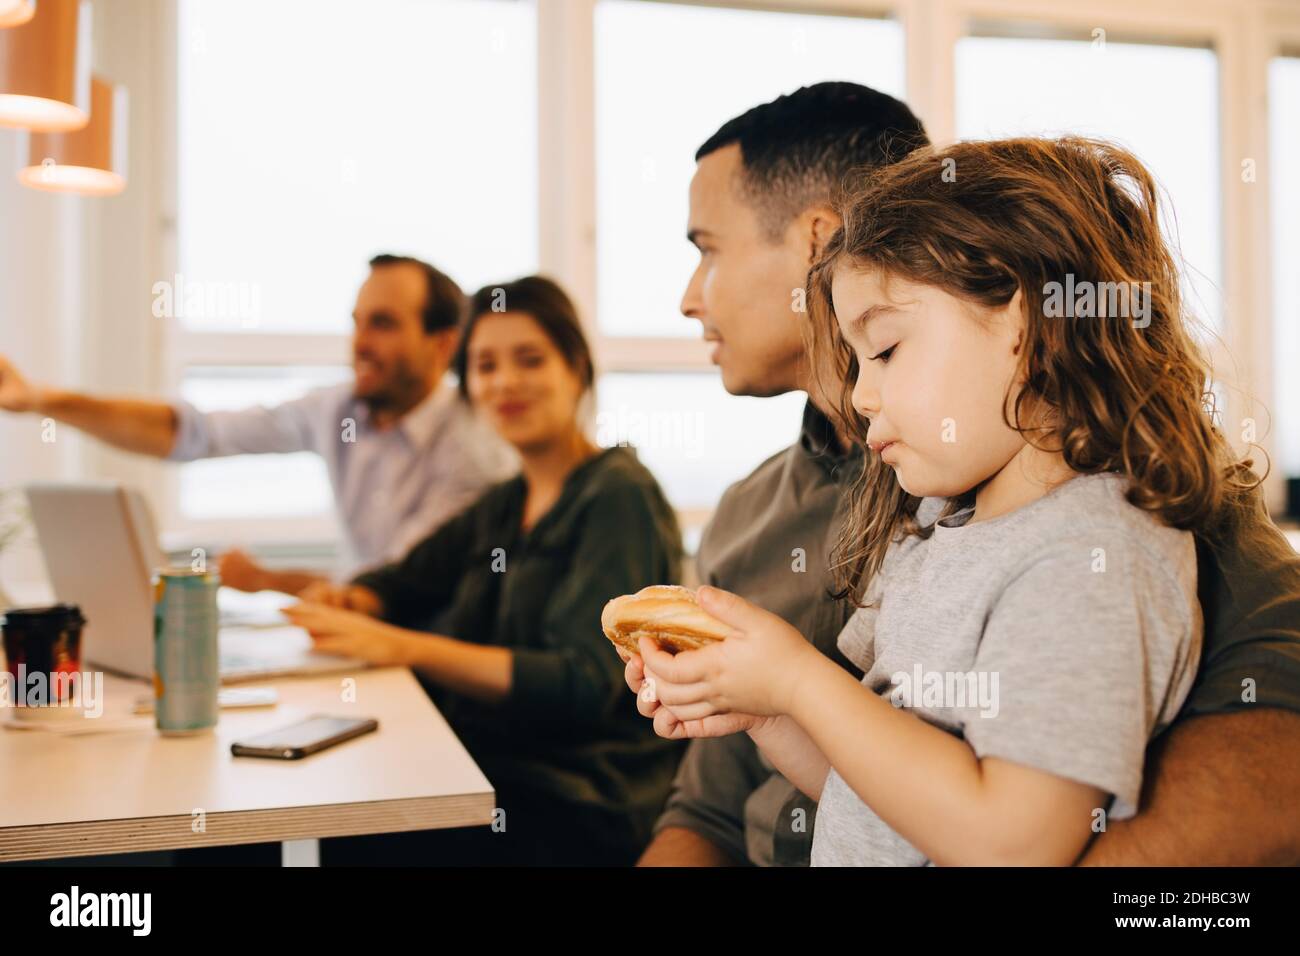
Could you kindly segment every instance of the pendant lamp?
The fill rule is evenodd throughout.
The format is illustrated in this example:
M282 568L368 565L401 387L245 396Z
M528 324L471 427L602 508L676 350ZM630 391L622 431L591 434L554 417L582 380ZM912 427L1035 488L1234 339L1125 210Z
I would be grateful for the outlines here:
M28 151L29 165L19 170L18 179L24 185L38 190L96 196L116 195L126 188L127 138L127 92L125 86L116 86L95 75L92 80L91 112L89 124L83 129L66 133L31 133Z
M35 12L35 0L0 0L0 29L19 26L31 20Z
M88 0L39 0L32 18L22 25L0 31L0 125L47 132L64 132L84 127L90 119L91 7Z

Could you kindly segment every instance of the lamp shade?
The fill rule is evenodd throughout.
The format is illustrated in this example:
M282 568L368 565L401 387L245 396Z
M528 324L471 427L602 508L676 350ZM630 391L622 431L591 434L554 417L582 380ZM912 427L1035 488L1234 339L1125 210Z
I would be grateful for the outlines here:
M19 26L31 20L35 12L35 0L0 0L0 28L6 28Z
M88 123L90 106L91 8L88 0L40 0L30 21L20 26L0 31L0 126L14 126L40 131L60 132L82 128Z
M91 115L89 124L83 129L66 133L31 133L28 151L29 165L19 170L18 179L22 184L38 190L98 196L116 195L126 188L127 140L127 92L125 86L116 86L97 76L92 79Z

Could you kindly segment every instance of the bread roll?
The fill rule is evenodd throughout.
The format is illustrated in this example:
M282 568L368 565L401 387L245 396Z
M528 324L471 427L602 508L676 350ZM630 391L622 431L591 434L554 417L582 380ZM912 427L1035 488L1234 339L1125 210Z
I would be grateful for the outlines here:
M635 594L621 596L608 601L602 613L602 629L609 640L629 654L640 654L638 640L644 636L653 638L664 649L671 653L702 647L725 638L730 628L700 608L692 589L671 585L658 585L645 588Z

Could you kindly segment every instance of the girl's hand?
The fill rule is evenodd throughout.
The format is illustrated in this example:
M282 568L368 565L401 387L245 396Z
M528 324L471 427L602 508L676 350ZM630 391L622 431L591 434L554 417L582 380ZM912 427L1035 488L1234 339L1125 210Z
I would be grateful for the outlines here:
M662 705L657 696L655 679L646 677L642 657L638 655L628 655L620 649L620 656L626 661L625 678L629 688L636 694L639 713L652 719L657 735L670 739L725 736L766 724L769 718L737 713L713 716L685 722L678 720L670 710ZM657 643L644 638L643 646L657 648Z
M689 723L722 714L773 716L790 713L796 695L824 658L798 631L782 619L730 592L711 587L701 587L696 594L701 607L733 630L723 641L673 656L658 648L653 642L642 639L641 648L646 680L654 679L656 697L677 721Z
M407 650L412 637L401 629L377 620L365 614L313 602L304 602L285 608L283 612L292 624L307 630L313 639L315 651L324 653L356 658L377 666L406 664L408 657Z

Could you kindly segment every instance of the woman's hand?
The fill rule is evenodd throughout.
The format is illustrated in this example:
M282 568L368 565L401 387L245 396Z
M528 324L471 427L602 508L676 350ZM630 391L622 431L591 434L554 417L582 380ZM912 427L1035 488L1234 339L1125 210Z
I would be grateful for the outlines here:
M718 715L776 716L790 713L795 698L825 658L786 621L732 593L712 587L701 587L696 594L701 607L733 630L725 639L700 649L682 652L674 657L644 638L641 647L645 681L654 681L654 694L676 721L689 723Z
M334 607L357 611L378 618L382 613L382 602L374 591L363 586L355 585L337 585L328 581L316 581L304 588L298 595L302 602L318 603Z
M734 713L714 715L692 721L681 721L658 700L655 679L646 677L641 655L628 655L620 647L617 652L625 662L625 679L629 688L636 694L638 712L652 720L656 734L667 739L677 739L726 736L735 733L760 728L772 719L749 714ZM643 647L657 649L657 645L651 639L643 639Z
M420 638L416 635L362 613L312 602L304 602L285 608L283 612L292 624L306 629L313 639L315 651L356 658L374 665L406 665L410 659L411 642Z

